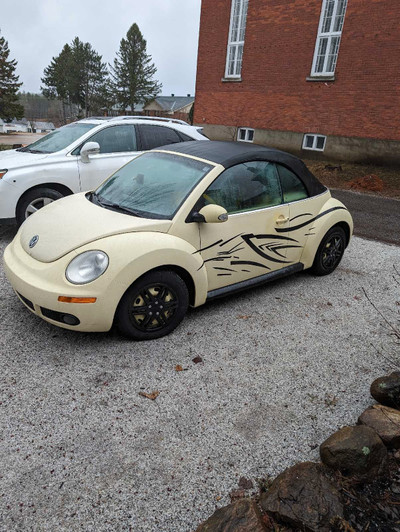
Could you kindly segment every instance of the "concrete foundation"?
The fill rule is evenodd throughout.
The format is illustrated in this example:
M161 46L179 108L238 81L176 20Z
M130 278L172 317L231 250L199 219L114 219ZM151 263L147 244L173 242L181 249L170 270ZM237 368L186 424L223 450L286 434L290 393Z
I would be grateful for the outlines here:
M304 134L286 131L275 131L260 129L255 129L254 138L254 143L263 145L287 151L304 159L327 160L371 164L400 167L400 142L396 141L365 138L331 136L327 135L325 150L322 152L310 150L304 150L302 147ZM238 127L233 126L198 124L204 128L204 133L212 140L236 140Z

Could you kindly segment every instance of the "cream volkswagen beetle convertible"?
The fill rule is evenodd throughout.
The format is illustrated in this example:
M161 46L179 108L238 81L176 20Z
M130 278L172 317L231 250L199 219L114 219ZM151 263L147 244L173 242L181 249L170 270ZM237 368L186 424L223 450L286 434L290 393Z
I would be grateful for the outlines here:
M138 340L156 338L168 334L181 322L189 305L196 307L211 299L309 268L317 275L329 274L337 267L352 234L353 225L351 216L343 204L332 198L330 193L308 170L300 160L284 152L244 143L196 141L172 145L143 154L120 169L93 192L77 194L52 203L27 219L4 254L6 274L21 301L35 314L56 325L81 331L108 331L115 321L122 333Z

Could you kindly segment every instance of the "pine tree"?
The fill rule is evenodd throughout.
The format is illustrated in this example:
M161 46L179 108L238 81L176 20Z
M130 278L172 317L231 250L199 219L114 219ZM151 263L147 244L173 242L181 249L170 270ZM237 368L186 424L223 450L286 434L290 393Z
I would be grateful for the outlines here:
M157 70L152 60L151 56L147 54L147 43L135 22L127 32L126 39L121 39L119 51L116 55L112 69L112 76L116 100L121 106L124 111L129 105L133 113L136 104L143 102L147 102L155 98L161 91L162 85L156 81L152 79Z
M70 106L72 102L73 82L71 78L71 70L73 62L72 49L67 43L63 48L61 52L57 57L53 57L51 63L44 71L44 76L41 80L45 87L41 89L44 96L50 99L57 99L62 102L63 116L64 124L66 121L66 107Z
M107 64L102 62L102 58L92 47L89 43L83 43L77 36L70 45L66 44L59 56L53 58L51 63L44 71L42 92L46 97L59 99L63 102L64 106L74 104L78 105L85 117L91 114L101 112L106 100L108 77Z
M18 91L19 87L23 84L19 81L19 76L15 74L17 62L18 61L9 59L10 52L8 47L8 43L5 38L0 36L0 118L6 121L10 121L14 118L22 118L24 110L22 106L19 104Z

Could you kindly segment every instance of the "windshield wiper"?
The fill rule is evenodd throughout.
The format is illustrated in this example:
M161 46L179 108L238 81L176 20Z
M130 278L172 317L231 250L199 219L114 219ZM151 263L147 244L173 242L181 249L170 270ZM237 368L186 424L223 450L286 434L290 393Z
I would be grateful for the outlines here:
M116 211L139 217L143 217L143 214L138 211L124 207L116 203L110 202L109 202L100 196L98 196L95 192L91 192L90 196L90 200L96 199L95 200L95 202L103 207L112 209Z
M37 154L45 154L52 153L48 151L44 151L31 149L28 147L23 147L21 148L17 148L16 152L17 151L22 152L27 152Z

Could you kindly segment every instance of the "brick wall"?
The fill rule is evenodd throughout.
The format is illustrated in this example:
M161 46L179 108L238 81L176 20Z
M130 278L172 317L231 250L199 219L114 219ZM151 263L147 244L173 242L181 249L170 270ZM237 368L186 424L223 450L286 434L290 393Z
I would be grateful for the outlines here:
M305 80L310 74L321 8L322 0L249 0L241 82L223 82L230 16L231 0L202 0L194 122L200 124L221 124L281 131L308 132L340 136L400 140L400 0L349 0L345 20L334 82L313 82Z

